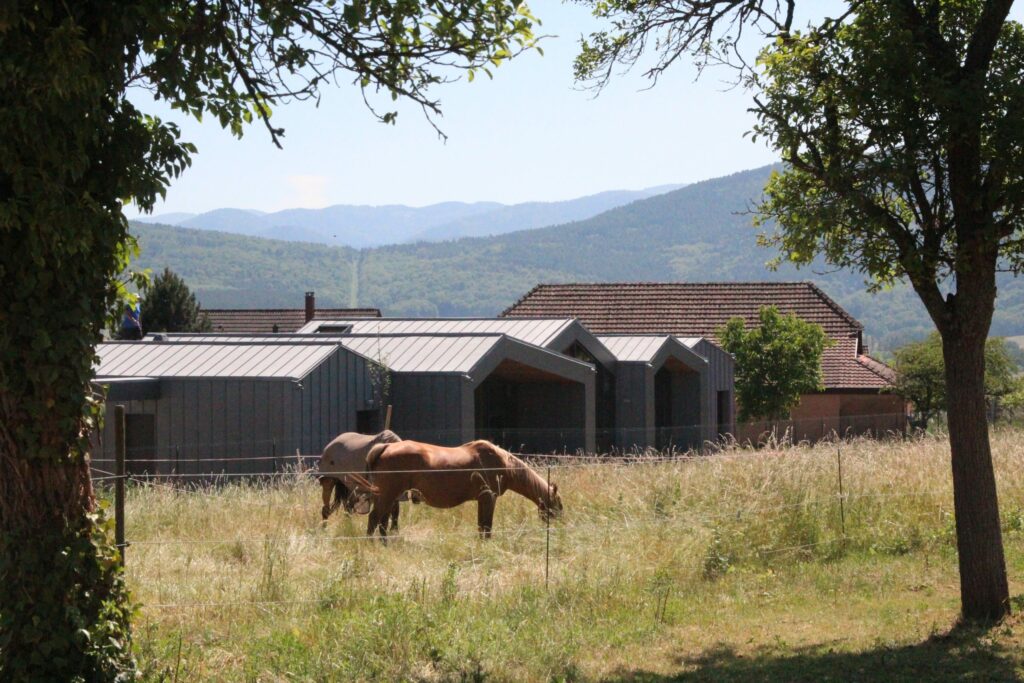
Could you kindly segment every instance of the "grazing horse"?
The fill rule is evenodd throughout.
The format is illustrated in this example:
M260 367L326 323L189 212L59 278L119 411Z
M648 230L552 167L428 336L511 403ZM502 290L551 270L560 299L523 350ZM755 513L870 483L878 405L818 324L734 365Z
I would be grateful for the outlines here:
M387 430L375 435L368 435L352 432L343 433L330 442L325 448L319 462L319 470L322 489L322 517L324 521L342 504L348 513L365 514L370 510L370 492L363 477L355 475L364 471L366 466L366 459L371 448L376 445L399 442L401 439L392 431ZM397 501L390 515L393 530L398 528L399 507ZM335 501L330 501L333 492Z
M451 508L475 499L478 507L478 530L484 538L490 537L497 497L510 489L536 503L542 519L558 516L563 508L556 485L551 485L519 458L487 441L478 440L457 447L449 448L412 441L376 445L370 449L366 463L368 478L376 489L369 517L367 535L372 536L377 529L385 543L387 513L402 494L408 491L417 493L421 500L432 507Z

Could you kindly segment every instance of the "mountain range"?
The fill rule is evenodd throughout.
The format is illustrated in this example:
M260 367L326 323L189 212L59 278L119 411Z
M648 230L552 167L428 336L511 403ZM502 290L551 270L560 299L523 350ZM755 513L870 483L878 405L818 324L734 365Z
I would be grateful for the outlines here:
M269 213L245 209L222 208L199 214L174 213L142 218L138 221L275 239L361 248L420 241L438 241L503 234L508 232L542 227L589 218L612 208L677 189L683 185L665 185L636 191L623 190L609 191L564 201L523 203L510 205L493 202L446 202L420 207L397 205L372 206L352 205L337 205L319 209L290 209Z
M359 249L290 242L179 227L132 223L143 250L139 265L156 269L168 266L183 276L205 307L300 307L304 290L315 290L320 306L377 306L390 315L464 316L497 314L539 282L718 281L813 280L864 324L871 344L886 349L926 334L933 326L911 288L901 284L876 294L867 293L862 275L821 267L798 270L786 263L773 272L765 266L775 252L758 247L750 213L773 167L764 167L698 183L610 209L588 219L542 228L520 230L490 237L471 237L441 242L421 242ZM1024 335L1024 281L1003 275L992 332L997 335Z

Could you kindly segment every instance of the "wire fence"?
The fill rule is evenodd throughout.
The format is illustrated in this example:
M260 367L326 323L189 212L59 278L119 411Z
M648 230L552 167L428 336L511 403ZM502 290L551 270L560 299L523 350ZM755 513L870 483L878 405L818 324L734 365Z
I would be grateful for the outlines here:
M760 523L796 510L829 518L827 526L835 532L806 542L767 545L754 549L761 559L866 541L847 534L847 513L850 508L870 506L891 499L921 498L939 514L950 512L952 501L945 490L910 491L878 490L853 491L843 479L843 451L850 443L834 435L829 446L816 446L822 457L834 458L834 485L829 493L771 505L748 503L740 496L731 506L643 518L602 517L584 521L561 521L541 527L516 526L491 530L489 534L533 547L538 566L543 562L545 583L549 574L552 535L561 544L586 545L607 537L626 544L645 538L650 531L692 536L695 530L713 528L727 520L752 519ZM314 465L319 455L296 455L283 468L278 461L271 467L259 467L272 461L268 458L194 458L194 463L257 463L251 471L224 471L202 475L170 471L154 474L96 467L94 462L94 479L103 491L120 482L128 485L127 496L138 496L147 489L188 500L192 498L262 509L291 521L284 513L301 511L312 516L319 512L320 495L311 482L319 474ZM601 476L642 472L644 468L710 466L746 459L785 458L789 452L804 456L811 451L783 436L772 443L786 446L780 453L769 455L752 448L741 448L732 440L704 450L633 451L599 455L591 453L518 453L525 463L549 479L596 470ZM193 553L224 546L235 548L246 546L287 548L367 544L376 534L347 533L335 534L308 527L273 534L173 535L157 536L132 533L132 520L121 518L122 553L133 547L143 554L156 550L186 559L190 569ZM193 609L322 604L323 598L287 600L158 600L145 605L149 609L174 611ZM391 533L387 540L428 548L438 544L469 541L480 535L476 528ZM439 471L427 470L428 475L453 475L470 472L499 475L511 474L513 467L459 467ZM265 500L250 500L235 496L225 499L229 488L253 486L266 493ZM296 486L309 495L308 502L296 502ZM425 473L418 469L392 471L387 474ZM138 459L142 462L166 463L171 461L161 458ZM367 474L365 468L331 474ZM571 567L556 565L556 571L569 572ZM894 438L905 438L907 434L888 434ZM126 460L129 449L121 443Z

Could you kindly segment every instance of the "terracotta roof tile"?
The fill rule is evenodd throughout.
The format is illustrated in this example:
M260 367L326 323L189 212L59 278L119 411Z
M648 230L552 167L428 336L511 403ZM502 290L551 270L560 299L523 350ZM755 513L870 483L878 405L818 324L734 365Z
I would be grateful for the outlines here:
M578 317L594 334L666 334L714 338L729 319L740 316L753 326L761 306L774 305L784 313L795 313L802 319L819 324L837 344L824 352L822 362L825 385L830 389L877 389L891 384L892 369L862 353L859 344L863 326L818 287L808 282L688 283L653 283L540 284L501 314L510 317Z
M279 333L294 333L306 324L305 309L205 309L211 323L213 332L256 334L257 333L273 333L275 324ZM373 317L380 317L380 310L373 308L334 308L330 309L316 309L313 319L335 319Z

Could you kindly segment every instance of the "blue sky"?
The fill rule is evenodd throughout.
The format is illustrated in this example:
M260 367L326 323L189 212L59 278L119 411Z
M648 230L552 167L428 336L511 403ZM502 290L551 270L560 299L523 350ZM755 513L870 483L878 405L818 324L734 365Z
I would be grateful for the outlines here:
M445 114L438 124L449 136L446 142L439 139L417 109L400 107L397 126L379 124L366 109L355 85L325 90L319 107L305 101L277 107L273 121L286 129L283 151L274 147L262 127L253 125L239 141L210 121L200 124L149 100L144 92L132 97L146 111L181 124L184 136L200 148L191 169L175 182L153 213L200 212L226 206L271 211L294 207L316 208L336 204L428 204L447 200L516 202L565 199L612 189L635 189L669 183L692 182L770 163L776 158L761 142L754 144L742 136L752 126L748 92L727 87L728 71L709 71L698 82L692 65L681 62L651 90L638 71L615 79L599 97L577 89L572 80L571 66L580 35L598 26L585 7L545 1L532 6L543 22L540 32L555 35L543 42L545 55L527 54L497 69L493 82L484 77L442 86L437 92Z

